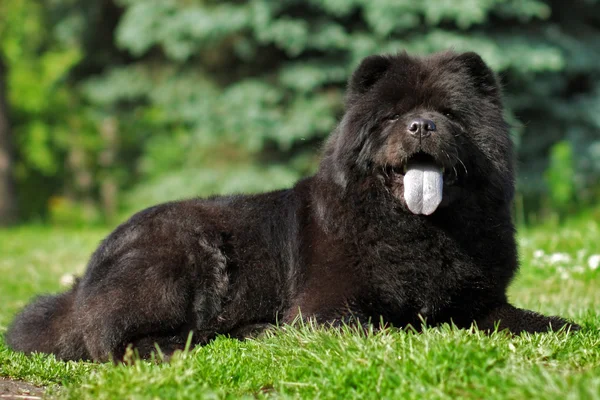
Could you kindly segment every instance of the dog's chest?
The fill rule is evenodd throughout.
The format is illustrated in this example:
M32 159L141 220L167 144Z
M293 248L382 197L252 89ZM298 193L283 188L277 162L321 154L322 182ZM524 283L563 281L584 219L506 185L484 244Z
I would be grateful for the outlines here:
M486 281L482 266L477 263L467 247L463 245L461 241L442 229L424 225L411 224L400 227L398 232L389 230L377 240L370 238L356 248L363 252L362 258L363 268L370 272L366 283L369 303L373 305L375 312L386 316L391 320L413 323L420 317L433 318L456 304L461 302L473 292L486 285Z

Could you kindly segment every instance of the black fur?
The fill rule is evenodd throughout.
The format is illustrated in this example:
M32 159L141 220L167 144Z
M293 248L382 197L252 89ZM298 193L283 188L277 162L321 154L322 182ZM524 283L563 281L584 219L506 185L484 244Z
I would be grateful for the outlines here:
M514 189L513 154L495 75L475 53L456 54L448 51L420 59L403 54L392 56L375 56L365 59L350 80L344 117L325 145L324 157L316 176L298 182L293 188L259 195L222 197L168 203L142 211L117 228L93 254L84 277L67 293L39 298L18 316L7 334L8 345L15 350L53 353L64 359L121 360L129 344L148 357L157 343L166 354L183 347L191 330L194 344L206 343L219 333L240 337L270 324L291 322L301 313L302 317L333 324L354 319L380 321L398 326L421 326L421 317L432 325L453 321L458 327L469 327L473 322L486 331L498 325L515 333L553 330L572 325L565 320L515 308L507 302L506 289L519 265L510 212ZM424 158L446 168L443 202L431 216L414 215L408 211L403 196L403 166L414 157ZM432 136L418 140L405 129L413 118L428 118L438 127Z

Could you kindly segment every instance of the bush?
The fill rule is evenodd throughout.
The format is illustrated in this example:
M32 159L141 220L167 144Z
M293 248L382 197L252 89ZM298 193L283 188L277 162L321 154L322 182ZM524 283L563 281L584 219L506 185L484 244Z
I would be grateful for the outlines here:
M78 0L58 0L45 7L55 22L52 33L75 44L81 56L68 85L82 98L85 114L99 138L103 121L113 118L119 121L112 164L99 162L106 141L96 140L84 149L95 182L108 174L131 198L140 192L162 193L156 200L220 191L227 186L214 180L246 177L228 190L237 191L288 184L294 178L314 171L321 140L333 129L341 113L345 81L362 57L375 53L405 51L420 54L451 48L477 51L500 74L505 87L507 112L519 150L519 193L526 214L551 206L563 210L592 203L600 181L600 88L596 82L600 71L600 54L597 50L599 24L596 1L484 0L399 2L395 0L177 1L117 0L113 3ZM262 171L276 170L286 179L273 179L274 185L266 185ZM88 197L100 198L99 184L85 189ZM189 184L173 184L179 171ZM60 175L64 183L73 178L68 170ZM203 171L203 179L194 180L192 171ZM67 121L66 111L59 111L57 119ZM565 145L573 151L569 159L564 158Z

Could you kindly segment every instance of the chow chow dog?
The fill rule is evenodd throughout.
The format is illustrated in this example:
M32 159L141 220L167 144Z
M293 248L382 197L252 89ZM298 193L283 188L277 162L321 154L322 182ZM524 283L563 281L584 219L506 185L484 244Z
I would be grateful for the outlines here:
M399 327L452 323L463 329L475 324L481 330L506 329L515 333L578 328L563 319L517 308L507 302L506 289L519 266L511 210L514 192L513 151L496 76L476 53L443 52L424 57L402 54L370 56L363 60L349 80L343 117L324 145L322 161L315 175L302 180L289 189L254 195L237 195L179 201L158 205L137 213L108 236L91 257L84 276L66 293L39 297L18 315L7 333L7 344L16 351L53 353L60 359L122 360L129 345L143 357L149 357L157 345L165 355L184 347L191 331L192 344L203 344L220 334L241 337L277 323L290 323L301 317L327 325L381 323Z

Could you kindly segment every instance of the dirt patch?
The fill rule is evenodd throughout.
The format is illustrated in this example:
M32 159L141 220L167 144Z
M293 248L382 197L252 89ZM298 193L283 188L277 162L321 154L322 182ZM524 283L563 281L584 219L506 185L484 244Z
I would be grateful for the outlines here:
M6 400L4 399L14 400L41 399L44 393L45 389L26 382L0 377L0 400Z

